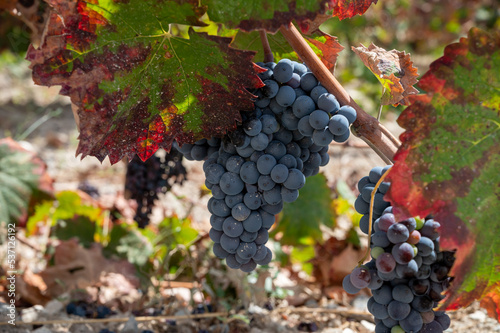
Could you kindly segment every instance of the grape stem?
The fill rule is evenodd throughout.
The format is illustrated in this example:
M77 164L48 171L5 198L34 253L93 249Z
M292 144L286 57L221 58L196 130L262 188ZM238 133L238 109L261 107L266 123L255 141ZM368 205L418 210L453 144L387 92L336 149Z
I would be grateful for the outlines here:
M357 113L357 118L352 127L353 133L365 141L387 164L392 164L394 156L401 143L398 139L375 118L366 113L350 96L347 92L323 63L304 39L301 34L291 22L288 26L282 26L280 30L282 34L298 55L306 64L320 82L330 93L334 94L341 105L348 105L354 108Z
M368 243L367 250L365 254L362 259L358 262L358 266L361 266L368 257L370 254L370 249L372 230L372 226L374 199L376 193L380 185L383 181L390 171L390 168L383 173L371 193L369 209L369 216L368 237Z
M270 62L274 62L274 57L268 40L266 31L264 30L259 30L259 33L261 41L263 47L264 57L263 62L265 63Z

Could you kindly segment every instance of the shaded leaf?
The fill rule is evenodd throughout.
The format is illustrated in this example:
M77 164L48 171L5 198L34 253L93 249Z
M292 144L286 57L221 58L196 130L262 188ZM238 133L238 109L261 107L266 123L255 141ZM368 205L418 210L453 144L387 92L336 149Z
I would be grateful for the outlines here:
M170 23L204 25L198 20L205 10L195 1L169 1L167 6L162 0L132 1L116 1L46 0L55 10L48 23L49 28L39 49L30 48L26 57L31 63L35 83L48 86L62 85L61 94L70 96L72 102L77 106L80 120L80 142L76 153L83 156L92 155L102 161L108 155L112 164L124 157L131 159L135 153L145 161L160 147L169 150L174 138L180 143L189 142L205 137L221 136L236 126L236 122L241 120L240 111L253 109L251 94L244 88L253 88L263 85L256 75L256 69L251 61L253 53L229 48L230 39L189 31L189 39L175 37L167 30Z
M18 23L21 24L26 25L29 29L22 28L26 30L24 36L29 37L32 43L36 45L40 44L41 37L44 30L45 22L45 18L49 10L43 0L24 1L14 0L0 0L0 15L3 15L2 11L8 12L11 16L12 20L4 14L1 18L0 23L0 29L2 32L2 36L8 36L6 38L11 45L11 49L20 54L25 52L29 42L25 45L24 41L19 40L12 35L13 31L8 31L15 25L14 20L19 20ZM0 48L4 43L0 41Z
M207 13L212 21L222 23L233 28L239 28L245 31L260 30L264 29L269 32L276 32L282 25L286 25L293 20L297 21L303 31L314 31L318 25L328 17L332 17L331 13L341 19L348 18L358 14L363 14L372 3L376 3L378 0L324 0L320 1L310 0L303 1L289 0L276 0L243 2L235 0L224 1L208 0L202 0L202 3L207 6Z
M89 248L94 241L94 236L96 232L96 224L87 217L83 216L75 216L74 218L66 220L59 220L51 234L56 238L60 240L69 240L73 238L77 238L80 244L82 244L85 248Z
M311 260L314 268L313 275L323 288L334 285L340 285L344 277L352 271L358 261L363 257L365 250L363 249L356 248L346 239L338 239L334 237L331 237L322 244L315 244L315 250L316 254L314 259Z
M229 27L234 28L239 28L245 31L249 31L263 29L270 32L276 32L282 25L286 25L294 19L300 22L314 19L318 13L324 13L327 9L329 1L316 1L310 0L298 2L295 0L276 0L244 2L235 0L224 1L208 0L202 0L202 3L207 6L207 12L211 20L216 22L223 23Z
M18 143L10 138L0 139L0 222L7 222L11 223L20 222L25 222L30 202L35 203L49 196L53 192L52 184L52 180L46 172L46 164L37 156L33 153L25 149Z
M499 303L493 301L499 297L500 267L500 224L498 218L500 211L500 76L500 32L488 33L478 29L471 29L468 37L446 47L443 56L430 65L430 70L422 77L419 86L428 93L411 98L412 104L399 116L398 123L407 130L401 135L402 145L395 157L395 164L388 175L392 184L388 193L389 200L400 210L402 216L425 216L432 213L441 224L441 244L446 249L457 249L455 264L450 274L454 279L444 304L451 309L469 305L473 300L483 298L482 306L487 306L490 314L499 314Z
M255 60L258 61L263 61L264 57L264 51L258 31L246 32L239 30L230 46L240 49L256 51ZM296 61L299 61L298 56L280 32L276 32L275 34L266 34L274 57L275 63L281 59L285 58Z
M381 101L383 105L393 104L395 105L399 104L408 105L409 101L407 96L419 93L417 89L412 86L418 82L417 78L418 76L417 68L413 67L413 63L410 59L410 55L402 51L393 50L387 51L382 48L378 47L372 43L368 48L362 45L359 47L352 47L352 50L360 57L363 62L375 75L385 89L383 96Z
M91 223L96 227L101 225L104 218L103 210L98 205L96 201L83 192L77 191L61 191L55 195L55 200L47 201L35 206L33 214L29 218L26 225L26 233L28 236L36 233L40 223L45 226L49 220L48 226L56 226L60 221L64 221L64 226L58 226L64 229L68 228L67 232L61 230L58 232L68 233L79 238L78 227L72 223ZM90 237L84 233L81 242L88 246L90 241L94 240L94 236ZM81 216L84 220L78 220ZM84 229L88 229L87 225Z
M280 240L281 245L307 245L323 242L323 234L320 228L320 223L330 227L334 224L331 206L330 190L326 184L326 179L324 175L320 174L307 178L305 186L301 188L299 198L293 203L285 203L283 211L274 233L282 232L283 236Z
M108 245L103 250L104 254L108 256L115 255L121 258L126 259L131 263L140 266L144 265L148 261L149 257L153 252L153 248L151 242L135 227L123 223L112 227L110 238Z

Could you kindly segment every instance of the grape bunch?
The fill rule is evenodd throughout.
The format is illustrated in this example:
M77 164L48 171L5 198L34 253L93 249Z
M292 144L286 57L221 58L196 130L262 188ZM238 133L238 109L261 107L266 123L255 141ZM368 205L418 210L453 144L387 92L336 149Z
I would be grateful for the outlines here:
M154 155L144 162L137 155L128 163L125 184L125 197L136 200L138 205L134 219L140 228L146 227L149 223L152 210L158 197L158 193L165 193L170 190L173 184L177 183L181 184L186 177L186 170L182 164L182 155L174 149L162 159L159 155Z
M386 206L376 219L372 223L371 246L371 261L354 269L343 281L343 286L347 293L355 294L365 287L371 289L372 295L368 302L368 310L375 317L376 325L375 332L416 332L424 333L431 332L442 332L450 326L450 318L444 312L433 310L444 297L442 294L450 284L451 278L447 275L455 260L454 253L449 251L440 251L439 236L440 223L429 217L424 220L417 218L412 218L402 221L396 221L392 207L379 202L378 210ZM361 189L361 197L365 191L371 191L385 169L376 167L372 170L368 179L363 178L358 185ZM368 233L368 227L361 227ZM360 213L366 213L364 208Z
M213 192L207 206L212 215L210 221L212 227L208 235L214 242L213 251L217 257L226 259L226 264L231 268L249 272L255 269L257 264L266 265L272 260L272 253L266 245L269 238L268 230L274 225L275 217L283 208L283 202L294 202L299 197L299 189L305 185L306 177L317 174L320 167L329 163L328 146L332 141L343 142L349 138L349 126L356 120L356 111L350 106L340 106L336 98L323 87L305 65L285 59L276 63L257 63L266 70L258 74L265 86L251 92L256 96L255 109L250 112L242 112L242 123L234 130L219 141L213 139L197 142L193 145L176 146L178 150L196 160L207 158L203 166L206 178L205 185Z

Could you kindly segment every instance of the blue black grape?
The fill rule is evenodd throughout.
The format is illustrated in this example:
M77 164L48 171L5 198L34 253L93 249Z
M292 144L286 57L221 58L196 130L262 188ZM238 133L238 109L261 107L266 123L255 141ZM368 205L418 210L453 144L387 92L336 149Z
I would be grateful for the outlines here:
M356 202L356 208L363 216L360 223L361 230L367 234L370 223L372 224L371 247L372 260L364 265L356 268L344 278L343 286L347 293L355 294L367 286L373 293L368 302L368 310L375 318L376 327L374 332L442 332L450 326L450 320L447 314L433 310L444 297L443 293L448 287L452 279L447 275L454 262L454 252L439 250L439 223L428 216L424 221L414 218L401 221L397 221L388 202L383 201L383 193L376 193L374 204L378 211L373 220L369 221L367 208L371 192L381 176L388 168L376 167L371 170L369 176L362 178L358 184L360 194ZM386 183L386 191L390 184Z
M349 127L357 116L353 108L340 106L335 96L327 92L305 65L284 58L277 63L257 63L267 71L258 74L266 86L251 92L256 96L254 111L242 113L242 121L236 129L221 139L201 140L191 145L176 146L178 150L188 155L189 159L206 160L203 166L207 188L211 189L213 197L209 200L208 209L212 213L210 238L214 241L214 252L217 257L226 259L227 266L249 272L259 265L266 265L272 260L272 253L265 245L269 238L268 231L274 223L274 216L283 210L283 203L297 200L300 188L305 185L306 177L318 174L320 166L324 166L329 162L328 145L338 137L344 141L349 137Z

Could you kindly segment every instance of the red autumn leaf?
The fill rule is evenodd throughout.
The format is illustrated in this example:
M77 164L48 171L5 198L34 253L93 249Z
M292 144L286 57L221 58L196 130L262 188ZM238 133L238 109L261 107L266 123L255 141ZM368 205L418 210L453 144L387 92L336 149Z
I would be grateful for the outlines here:
M80 120L80 143L76 153L95 156L102 161L107 155L113 164L125 157L131 159L135 153L145 161L159 148L169 149L174 139L181 143L194 141L204 137L221 136L236 127L236 122L241 120L240 111L253 109L252 95L245 89L261 86L252 62L253 52L236 50L229 47L230 39L189 31L189 39L174 36L167 30L170 23L193 25L205 25L198 20L205 8L198 6L198 1L171 1L167 7L161 0L107 2L75 0L46 0L56 10L50 17L47 31L40 49L30 48L27 57L31 62L34 82L41 85L62 85L61 94L70 96L72 102L77 106Z
M306 37L306 39L309 43L315 52L320 58L327 68L333 73L338 55L344 48L338 41L337 38L321 32L318 32L318 36L312 37Z
M441 244L445 250L457 249L455 265L450 273L454 278L443 305L451 309L467 306L476 299L482 299L481 304L493 315L499 318L500 274L500 223L498 219L500 203L500 93L500 32L488 33L478 29L471 29L468 37L446 47L443 56L430 65L430 70L421 78L419 86L428 93L410 98L412 104L399 116L398 123L407 130L401 135L402 145L395 157L395 163L388 177L392 184L387 196L402 216L425 216L431 213L441 224Z
M333 15L338 17L341 20L352 17L356 15L363 15L373 2L375 5L379 0L337 0L333 2Z

